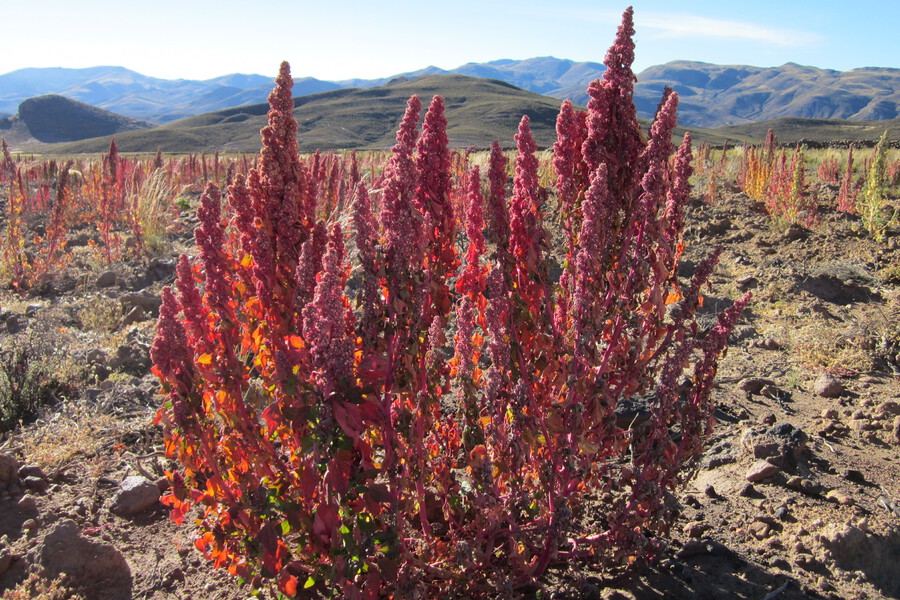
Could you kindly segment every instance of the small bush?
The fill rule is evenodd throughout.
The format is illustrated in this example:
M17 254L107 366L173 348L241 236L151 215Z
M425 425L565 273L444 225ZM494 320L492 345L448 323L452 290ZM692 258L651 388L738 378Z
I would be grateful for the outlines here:
M21 420L34 417L39 408L48 401L59 386L53 377L44 352L37 346L32 343L17 344L12 350L0 350L0 431L12 430Z

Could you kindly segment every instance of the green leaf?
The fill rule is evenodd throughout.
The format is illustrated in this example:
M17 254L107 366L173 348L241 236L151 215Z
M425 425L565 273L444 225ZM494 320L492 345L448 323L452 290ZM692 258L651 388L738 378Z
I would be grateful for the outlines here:
M314 586L316 582L315 583L315 579L311 576L310 575L304 584L304 589L308 589Z

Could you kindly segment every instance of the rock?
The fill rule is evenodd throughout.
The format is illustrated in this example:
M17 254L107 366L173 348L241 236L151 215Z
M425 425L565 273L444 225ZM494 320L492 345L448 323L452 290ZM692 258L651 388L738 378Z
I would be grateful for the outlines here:
M794 468L807 450L807 434L802 430L788 423L782 423L767 429L761 426L748 428L743 431L741 437L741 445L756 458L770 459L772 463L781 468Z
M706 470L711 470L721 466L735 462L737 458L735 449L730 441L724 440L707 449L703 456L701 464L702 468Z
M143 308L139 306L134 306L122 319L120 327L127 327L138 322L149 320Z
M748 395L753 395L758 394L768 385L775 385L774 381L765 378L753 377L748 377L738 382L737 386L739 390L743 391Z
M22 523L22 530L26 532L30 537L34 536L39 528L39 522L35 519L28 519Z
M753 484L747 481L742 487L738 493L739 496L744 497L757 497L759 494Z
M161 298L158 294L130 293L124 295L119 299L123 309L123 313L127 313L137 307L141 308L146 313L154 317L158 316L159 309L161 305Z
M31 318L35 317L45 306L42 304L29 304L26 308L25 313L25 317Z
M846 493L838 489L833 489L826 493L825 498L829 500L837 503L844 506L850 506L855 503L853 497Z
M833 408L827 408L829 409L824 409L820 415L822 419L826 419L831 420L838 418L838 411Z
M813 386L813 390L816 395L827 398L833 398L841 396L845 391L843 384L836 378L826 373L824 373L818 377Z
M26 495L21 498L17 504L20 509L24 511L32 511L37 509L37 502L35 497L30 495Z
M117 275L115 271L110 270L106 271L98 276L95 282L96 288L106 288L111 287L115 285L117 280Z
M794 564L799 567L805 570L815 570L820 564L814 556L807 554L799 554L794 557Z
M40 466L36 465L26 465L21 467L18 471L18 476L23 479L29 477L47 478L43 470Z
M790 225L783 235L783 238L787 241L793 241L806 239L811 234L809 230L795 223Z
M159 500L161 493L156 483L141 476L132 476L125 479L120 485L113 499L111 511L121 516L132 516L151 509Z
M108 356L106 352L101 349L97 348L93 348L88 350L85 356L88 363L92 364L101 365L105 366L108 360Z
M817 495L821 490L820 486L808 479L802 478L799 476L792 476L786 483L786 487L811 495Z
M843 478L847 480L855 483L864 484L866 480L864 475L861 471L854 469L844 469L841 474Z
M134 343L120 345L117 349L116 355L111 358L108 363L109 368L115 371L121 371L132 374L143 373L150 369L151 363L149 356L149 349L142 344Z
M10 335L14 335L24 330L25 328L25 324L22 319L19 315L11 315L6 319L5 324L7 331Z
M23 479L23 484L25 488L42 494L46 492L49 486L47 480L43 478L34 476L30 476Z
M770 536L772 532L772 528L768 523L757 521L748 526L748 532L758 540L762 540Z
M894 420L893 426L890 437L891 441L896 444L900 444L900 416L896 416Z
M780 470L779 467L772 463L765 460L760 460L750 467L745 476L745 479L750 482L758 482L773 476Z
M692 522L685 525L683 530L685 535L691 538L698 539L707 531L712 527L709 524L701 522Z
M79 526L73 521L65 520L56 524L29 554L29 562L43 568L49 579L56 578L64 572L67 576L67 584L74 588L88 600L98 600L102 598L132 598L132 575L126 558L118 549L106 543L82 537Z
M691 540L684 545L680 550L675 553L675 558L682 559L700 555L714 555L723 554L727 552L724 546L712 540Z
M890 400L884 402L879 406L876 414L879 419L885 419L896 415L900 415L900 403Z
M742 291L744 291L757 288L759 284L759 280L751 274L746 274L736 279L735 282Z
M790 563L782 557L775 557L769 563L771 567L777 568L784 571L790 571L791 569Z
M19 465L18 461L13 455L5 454L0 454L0 491L5 491L12 485L18 483L18 474Z

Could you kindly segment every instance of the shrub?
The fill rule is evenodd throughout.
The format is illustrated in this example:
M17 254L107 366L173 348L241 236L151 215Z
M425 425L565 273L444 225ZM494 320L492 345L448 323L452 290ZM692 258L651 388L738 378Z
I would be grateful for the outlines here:
M34 416L39 407L46 402L57 384L54 380L46 363L45 352L32 342L17 343L12 350L0 349L0 432L8 431L16 427L20 420Z
M468 176L463 215L454 214L442 98L434 98L418 135L420 100L411 97L377 192L358 183L350 217L359 262L352 291L344 231L338 221L323 222L297 149L289 66L281 64L256 169L235 178L226 196L231 218L222 218L220 189L208 184L198 210L198 260L179 260L175 290L164 288L152 359L166 397L157 417L164 428L167 455L181 462L164 499L178 523L199 506L197 547L219 567L291 597L343 596L348 598L482 596L532 583L552 565L582 560L613 567L657 556L677 512L673 492L691 477L712 423L711 389L719 354L748 297L738 300L703 338L694 318L719 253L703 261L686 290L676 278L692 157L689 135L677 150L672 143L678 94L667 94L645 142L632 101L632 9L628 9L606 61L605 77L590 84L587 114L562 118L570 169L557 166L565 202L567 264L560 282L550 281L547 253L552 240L542 224L546 195L538 183L538 164L527 116L519 125L512 194L508 199L500 153L492 156L486 212L477 171ZM643 405L647 423L635 428L616 413L624 405ZM457 233L465 232L464 261L457 251Z
M864 185L856 201L856 211L860 216L864 227L871 236L878 241L883 241L887 235L887 228L897 220L897 215L886 202L888 182L886 173L887 159L887 133L885 130L875 147L872 162L868 169Z

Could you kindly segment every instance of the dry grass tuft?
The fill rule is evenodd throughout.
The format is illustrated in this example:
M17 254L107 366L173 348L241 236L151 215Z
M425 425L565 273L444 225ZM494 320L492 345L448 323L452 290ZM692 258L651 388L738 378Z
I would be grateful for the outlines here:
M28 426L20 434L22 450L28 462L39 465L47 469L55 469L79 457L91 458L114 443L126 429L126 423L110 415L99 413L85 402L66 402L57 407L53 414Z
M83 596L66 587L64 575L50 581L39 574L32 573L27 579L14 588L4 592L1 600L83 600Z

